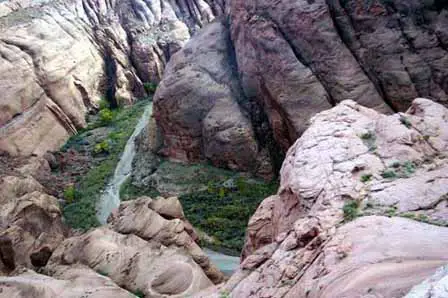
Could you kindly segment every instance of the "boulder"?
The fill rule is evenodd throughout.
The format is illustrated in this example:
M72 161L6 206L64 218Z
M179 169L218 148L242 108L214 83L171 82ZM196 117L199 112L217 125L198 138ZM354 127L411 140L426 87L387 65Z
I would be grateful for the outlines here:
M153 244L159 244L169 247L179 248L187 253L203 270L210 280L216 283L222 282L224 278L223 274L212 264L207 256L195 241L198 237L190 223L185 220L182 208L178 199L174 197L166 199L160 198L154 200L147 197L143 197L133 201L123 202L115 213L111 215L108 221L111 228L116 231L122 234L133 234Z
M30 176L22 178L17 176L2 176L0 179L0 204L5 204L9 202L9 201L13 199L35 191L43 192L44 188L37 180Z
M63 240L67 234L67 230L62 223L62 218L57 199L53 197L38 191L35 191L19 197L15 197L3 203L0 212L0 258L5 266L9 271L20 265L30 268L37 268L45 266L52 253Z
M53 254L45 268L50 275L62 265L72 266L78 263L86 265L103 275L107 276L118 285L134 293L141 293L146 296L151 297L169 296L182 297L186 296L212 285L202 269L184 249L173 247L167 247L155 241L148 242L133 234L120 234L106 227L102 227L93 230L81 236L69 238L63 242Z

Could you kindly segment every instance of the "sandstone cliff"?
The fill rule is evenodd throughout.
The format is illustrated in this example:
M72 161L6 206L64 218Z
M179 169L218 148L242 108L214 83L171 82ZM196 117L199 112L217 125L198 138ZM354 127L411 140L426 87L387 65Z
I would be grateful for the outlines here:
M221 12L221 6L211 1L154 1L148 2L136 1L89 1L79 0L57 1L31 1L22 0L0 2L0 71L0 84L2 92L0 103L0 149L15 155L43 154L48 150L58 149L68 137L86 125L85 114L96 109L101 96L116 104L128 104L145 94L142 82L157 82L162 75L164 66L171 56L183 46L191 35Z
M234 0L227 2L226 13L220 24L213 24L191 40L172 60L155 98L155 116L165 138L164 154L177 159L192 161L206 159L218 165L267 175L266 160L278 168L281 162L281 156L306 129L310 118L316 113L325 110L346 99L350 99L381 112L405 111L415 97L428 97L443 104L447 102L448 54L448 11L445 1L331 1L318 0L308 1L254 1ZM237 158L241 153L250 155L250 166Z

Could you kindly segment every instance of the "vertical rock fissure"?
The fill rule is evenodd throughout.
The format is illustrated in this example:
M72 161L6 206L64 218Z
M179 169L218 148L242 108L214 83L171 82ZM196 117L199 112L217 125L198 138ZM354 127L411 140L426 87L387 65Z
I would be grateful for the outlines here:
M116 62L112 56L110 48L106 47L104 50L103 55L106 79L106 90L105 95L107 100L110 104L112 109L118 107L118 103L115 95L116 91L117 75L117 67Z
M396 16L396 19L398 24L398 28L400 31L402 37L408 46L408 50L412 53L419 57L425 64L429 69L431 73L430 79L441 88L441 90L447 91L440 85L437 81L433 80L433 74L434 69L428 61L420 54L418 50L415 46L413 42L411 37L409 37L405 30L402 18L399 11L395 5L393 2L385 4ZM415 78L409 71L408 67L404 63L403 58L401 61L405 71L407 72L410 79L412 83L415 87L415 89L419 97L427 97L431 95L428 93L424 93L420 90L419 85L415 82Z
M362 59L358 56L356 52L352 47L349 42L345 37L344 31L341 26L336 15L336 9L331 1L338 1L339 6L343 9L344 14L354 32L353 20L351 19L350 15L347 11L343 6L340 0L326 0L327 7L334 26L342 42L349 51L363 72L375 88L375 89L387 105L395 112L398 112L390 100L388 98L383 85L380 79L375 75L373 70L369 66L368 64L363 63ZM358 41L361 46L361 43L358 39Z
M255 136L256 141L259 147L259 151L265 148L268 150L273 168L275 178L277 178L284 159L284 153L277 142L275 140L273 130L267 115L262 106L256 98L246 96L238 71L239 69L234 46L232 40L230 30L230 18L226 17L223 21L227 35L226 37L229 62L232 73L232 77L235 77L237 86L231 86L231 91L237 99L240 106L250 120Z
M263 17L269 20L273 24L272 28L277 31L280 35L287 43L291 49L294 55L299 62L306 67L311 70L312 73L317 79L326 92L328 102L333 106L337 105L337 101L333 97L330 91L324 82L326 81L322 79L320 74L314 69L312 65L305 60L299 51L294 44L289 38L276 21L266 14L263 14Z

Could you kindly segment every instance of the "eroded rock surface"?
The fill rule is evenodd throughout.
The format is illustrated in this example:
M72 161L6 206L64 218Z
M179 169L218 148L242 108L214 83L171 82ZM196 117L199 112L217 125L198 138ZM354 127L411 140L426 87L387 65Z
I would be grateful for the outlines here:
M33 176L45 162L39 159L30 160L25 164L18 164L14 170L8 171L2 162L2 171L6 171L10 174L0 173L0 203L2 207L0 211L0 272L6 273L12 271L19 266L25 266L29 268L39 268L45 266L52 253L68 233L62 222L62 216L57 199L45 193L45 189Z
M73 266L79 263L87 266L99 273L108 277L118 285L134 293L141 293L149 297L183 297L195 293L223 280L224 276L210 261L195 241L197 237L191 225L185 220L181 206L177 198L159 198L155 200L144 197L133 201L123 202L117 211L110 216L108 225L92 230L85 234L67 239L62 243L52 255L44 271L53 276L61 266Z
M101 297L132 297L130 292L149 297L184 297L195 293L224 280L224 276L212 263L196 242L198 237L194 229L185 217L181 204L176 197L152 199L146 196L134 201L125 202L109 217L109 225L83 233L79 231L70 231L64 226L58 200L44 192L48 191L35 178L45 174L45 169L49 171L49 166L45 159L10 158L1 160L0 169L0 203L2 207L0 211L0 277L0 292L23 297L80 297L85 294Z
M121 203L118 211L112 214L108 221L110 226L116 231L123 234L133 234L151 243L158 243L168 247L178 247L186 251L192 258L204 271L207 276L215 283L223 282L224 275L213 265L205 254L195 241L199 238L191 225L185 218L181 205L178 199L174 197L165 199L160 197L154 200L147 197L143 197L136 200Z
M176 297L191 294L212 284L200 267L183 249L165 247L156 242L148 242L133 234L121 234L102 226L84 235L67 239L53 254L46 268L50 274L60 265L72 265L79 263L86 265L110 278L121 287L133 292L140 292L150 297L155 297L163 295L180 295Z
M380 112L406 111L414 98L426 96L446 105L448 89L447 20L448 12L446 3L396 0L352 1L254 1L235 0L227 3L226 18L217 30L218 25L214 24L204 30L190 41L185 49L179 52L168 65L169 70L155 99L155 115L165 138L163 152L173 158L192 161L202 158L227 167L249 170L242 162L232 163L236 154L241 154L241 143L246 146L245 154L259 152L260 160L258 164L269 163L275 167L278 154L285 152L306 129L313 115L348 99ZM228 115L224 122L214 110L221 97L236 99L231 107L218 107ZM226 54L215 55L217 48L210 46L206 38L222 40L220 36L226 36ZM245 132L245 143L229 131L235 127ZM248 119L243 123L236 115L241 113ZM248 146L255 139L258 147ZM227 80L228 74L232 72L232 80Z
M128 104L145 93L142 82L157 82L162 75L164 66L174 52L180 49L194 32L221 12L220 6L210 0L210 5L204 1L153 1L149 2L133 1L92 2L80 0L58 1L19 1L2 1L0 8L0 50L1 56L0 65L1 73L0 78L3 94L0 104L0 149L14 155L43 154L48 150L59 148L68 137L86 125L85 114L96 109L100 98L105 97L114 104Z
M237 297L402 297L415 285L432 275L438 267L448 263L443 251L446 244L448 230L446 177L448 170L446 154L448 150L447 125L448 109L427 99L419 98L414 100L408 112L388 116L362 106L352 101L345 101L334 108L320 113L311 119L310 126L289 150L281 171L281 184L277 195L266 199L249 222L247 237L241 268L224 287L214 292L227 292Z
M30 270L23 270L16 272L15 276L5 277L0 277L0 293L6 297L39 297L46 298L69 297L104 297L131 298L136 296L119 287L109 279L84 266L77 265L72 267L62 266L53 272L53 277L48 276L36 273Z

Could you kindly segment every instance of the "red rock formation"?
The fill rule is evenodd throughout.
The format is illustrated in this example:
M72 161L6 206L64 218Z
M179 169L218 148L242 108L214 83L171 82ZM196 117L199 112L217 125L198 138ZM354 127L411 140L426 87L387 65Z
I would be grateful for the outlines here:
M346 99L350 99L381 112L404 111L409 107L413 98L425 96L446 104L448 89L448 54L447 5L417 1L327 1L321 0L305 1L252 1L236 0L227 3L226 17L220 30L211 35L211 29L206 29L189 43L169 64L170 72L161 83L164 87L157 92L155 100L155 115L165 137L164 153L171 157L189 160L207 159L216 164L247 171L248 167L240 163L234 163L235 156L242 153L258 151L271 156L257 161L258 164L270 162L287 150L306 129L311 116ZM214 104L218 86L223 90L230 90L239 106L228 111L227 120L216 127L238 127L237 121L229 117L230 113L235 114L242 113L249 121L253 135L248 134L247 138L255 138L258 148L246 145L243 151L239 139L229 134L225 142L225 152L220 152L223 146L208 146L217 142L223 143L221 136L207 134L208 115ZM227 38L227 55L220 56L219 63L209 55L215 50L205 39L223 39ZM231 70L231 80L218 80L219 84L201 79L212 74L214 78L228 77ZM200 68L191 63L191 57L201 61ZM211 99L206 105L203 99ZM197 77L191 79L193 71Z

